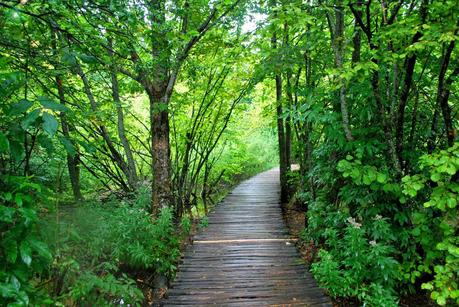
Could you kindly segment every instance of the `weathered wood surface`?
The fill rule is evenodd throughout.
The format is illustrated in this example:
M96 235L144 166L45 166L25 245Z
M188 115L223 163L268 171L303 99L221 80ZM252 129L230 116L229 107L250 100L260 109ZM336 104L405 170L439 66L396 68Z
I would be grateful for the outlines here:
M165 306L292 306L332 306L329 299L317 285L303 264L296 249L290 239L283 221L279 201L280 188L278 180L279 174L277 168L258 175L239 184L209 216L209 226L194 237L194 242L185 253L176 278L168 292L168 299L163 302Z

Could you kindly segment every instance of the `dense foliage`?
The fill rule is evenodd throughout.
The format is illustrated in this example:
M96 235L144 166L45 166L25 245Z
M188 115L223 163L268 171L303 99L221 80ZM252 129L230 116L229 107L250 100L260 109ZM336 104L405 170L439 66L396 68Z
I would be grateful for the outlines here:
M282 111L278 120L283 131L279 135L281 152L289 158L289 142L301 168L300 189L297 193L307 206L307 227L302 236L308 243L311 239L321 249L311 271L334 298L351 298L369 306L394 306L402 296L427 291L432 299L440 305L459 303L458 272L458 222L457 217L459 166L456 131L458 123L458 52L456 46L458 37L457 6L453 1L370 1L362 2L332 1L290 2L272 1L271 6L271 24L265 35L272 38L271 52L267 56L267 68L276 79L277 105ZM294 130L289 140L288 129Z
M315 277L333 298L348 299L370 306L394 306L405 295L426 293L439 305L459 303L459 254L457 205L459 201L458 88L458 9L456 1L409 0L391 1L239 1L53 0L0 1L0 207L0 305L90 305L137 304L157 298L161 277L174 278L180 246L192 228L193 218L201 218L200 227L209 223L204 216L234 182L280 163L283 202L292 195L290 163L299 163L297 196L306 212L306 225L301 238L320 249L311 268Z
M277 164L271 114L260 111L269 102L258 100L253 73L256 57L240 44L251 38L241 33L243 6L238 2L222 1L209 8L202 0L177 3L136 1L129 5L123 1L1 1L0 6L0 198L0 297L1 305L44 305L49 304L82 305L140 304L144 300L151 301L150 290L162 286L160 277L173 278L179 256L179 245L191 228L191 218L202 217L236 181ZM262 156L258 148L264 146Z

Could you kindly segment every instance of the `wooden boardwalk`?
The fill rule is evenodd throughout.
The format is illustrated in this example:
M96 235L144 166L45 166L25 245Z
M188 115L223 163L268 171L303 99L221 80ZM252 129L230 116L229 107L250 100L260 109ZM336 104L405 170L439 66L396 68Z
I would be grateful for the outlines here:
M278 181L279 175L277 168L258 175L239 184L209 216L209 226L194 237L194 242L186 252L176 278L168 292L168 299L163 302L165 306L278 306L332 306L329 299L317 285L301 261L294 244L290 242L288 232L283 221L279 201L280 186Z

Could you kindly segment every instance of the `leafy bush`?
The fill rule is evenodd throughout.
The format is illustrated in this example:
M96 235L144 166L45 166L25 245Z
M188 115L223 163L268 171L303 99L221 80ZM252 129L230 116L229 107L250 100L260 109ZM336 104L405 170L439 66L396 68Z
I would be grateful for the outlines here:
M124 275L118 278L109 273L101 276L96 275L91 272L84 272L71 288L68 295L76 305L87 305L108 306L129 304L130 305L139 306L143 298L143 294L136 286L133 280Z
M176 260L179 255L179 243L174 230L172 218L172 210L168 208L164 208L161 212L157 220L153 223L150 214L141 207L123 205L115 210L111 220L113 224L112 240L113 248L113 256L121 262L133 268L152 269L156 272L172 277L176 269L175 264Z
M337 164L337 168L344 178L350 180L342 183L338 196L339 202L331 204L328 192L320 192L316 199L309 201L308 228L303 235L304 240L312 239L323 246L319 254L319 261L312 266L314 274L320 283L335 297L353 297L370 306L391 306L397 303L397 295L416 291L416 286L422 279L422 288L431 291L431 296L438 304L459 303L458 273L459 267L457 208L459 197L459 186L455 177L459 169L459 143L449 149L421 156L417 165L419 171L403 177L400 185L397 179L390 176L383 166L363 164L364 154L358 152L353 156L349 155Z
M413 212L413 226L412 233L413 237L422 247L426 256L416 269L417 273L433 273L433 280L423 284L423 288L431 291L431 296L439 305L446 305L449 299L459 305L459 239L457 235L459 228L457 216L457 208L459 201L459 183L453 177L459 170L459 142L452 147L430 155L425 155L420 158L420 168L424 173L403 177L403 194L413 198L417 196L424 200L422 207Z
M34 278L38 275L45 273L52 257L48 247L37 236L37 202L46 196L41 186L31 181L29 177L9 176L0 176L0 230L1 236L0 247L0 296L3 303L9 306L25 306L31 304L46 304L50 302L47 298L46 294L34 289Z
M396 306L397 299L395 293L395 288L398 270L398 264L391 255L395 250L388 238L390 227L386 220L378 216L372 221L364 222L357 222L353 217L348 217L341 229L331 226L325 229L324 236L327 246L319 252L320 261L312 265L312 272L322 286L326 287L333 297L355 297L368 306Z

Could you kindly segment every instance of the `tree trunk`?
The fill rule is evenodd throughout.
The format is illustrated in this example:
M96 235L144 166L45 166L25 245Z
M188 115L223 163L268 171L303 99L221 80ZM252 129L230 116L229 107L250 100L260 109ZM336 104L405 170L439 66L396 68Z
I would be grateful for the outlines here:
M288 115L285 120L285 161L288 173L291 169L291 153L292 131L292 121L290 115ZM289 110L293 104L293 90L291 82L292 76L292 69L288 68L286 73L287 83L287 92L288 104L287 106ZM289 30L288 23L284 23L284 44L286 48L289 48Z
M343 69L345 48L344 25L344 9L342 1L338 1L337 6L335 10L335 22L334 27L331 22L331 18L329 18L329 22L331 34L332 42L332 46L334 53L335 65L338 70ZM353 139L352 132L350 127L349 118L349 114L347 105L346 94L346 89L345 80L340 80L341 86L340 84L339 95L340 107L342 119L342 124L345 136L348 141L352 141Z
M360 62L361 52L361 35L359 26L357 21L355 18L354 25L354 33L352 41L353 41L352 61L353 64ZM356 12L360 15L362 14L358 12Z
M276 86L276 112L277 120L278 140L280 168L281 194L281 202L288 202L288 188L287 175L288 169L286 151L286 140L284 126L284 121L282 117L283 113L282 102L282 79L280 74L275 76Z
M286 152L286 142L284 126L282 102L282 80L281 73L277 72L275 76L276 100L277 131L278 137L278 148L279 156L280 172L281 194L281 202L288 202L288 191L287 172L288 170ZM271 40L273 50L277 49L277 38L276 31L273 27L273 32Z
M119 91L119 87L118 83L116 66L112 63L111 72L111 77L112 97L116 107L117 115L117 128L119 137L124 150L127 162L128 174L127 179L131 188L134 189L137 187L138 181L137 172L135 162L130 145L125 133L124 114L120 98ZM112 46L112 42L113 41L109 40L109 48L108 50L110 58L113 56Z
M72 143L75 149L75 155L73 156L67 152L67 165L71 184L74 198L77 201L82 201L83 197L81 193L80 182L79 156L78 148L75 145L73 141ZM61 113L60 116L62 129L64 137L70 141L70 128L64 113ZM65 104L65 96L61 77L56 75L56 80L58 91L59 99L61 104Z
M67 166L74 199L78 202L84 200L81 192L80 181L79 154L78 148L75 143L71 140L70 136L70 132L71 128L67 121L65 113L61 112L60 117L63 135L68 140L73 144L75 151L74 156L68 153L66 154ZM65 105L65 94L63 86L63 81L61 75L57 72L55 79L57 86L59 100L62 105ZM53 53L56 58L57 55L57 33L52 29L52 45Z
M161 209L169 206L171 202L171 184L170 175L171 169L170 152L169 129L169 116L168 109L164 110L167 106L168 102L162 93L150 91L149 93L150 107L150 118L152 138L152 163L153 167L152 194L152 198L151 211L153 216L157 216Z
M445 124L445 126L447 137L447 142L449 147L453 146L455 137L455 132L452 121L451 116L451 109L448 103L450 92L450 87L454 78L459 72L459 66L456 66L454 70L449 77L445 80L446 73L448 69L452 53L455 47L455 41L452 41L448 46L441 61L437 93L437 104L440 106ZM458 30L454 33L457 34Z
M399 101L397 112L397 118L395 134L396 136L396 151L399 162L399 164L403 169L404 165L403 151L404 137L404 128L405 110L409 95L412 85L412 81L417 57L415 53L405 58L405 76L403 85ZM427 12L428 0L423 0L420 8L421 26L425 21L427 16ZM418 31L414 35L412 40L412 44L417 43L422 36L422 33Z
M123 157L115 147L105 125L101 124L98 127L99 132L106 144L110 152L112 158L114 162L121 170L126 178L130 177L129 173L129 169ZM78 62L75 66L77 73L80 77L83 83L83 87L86 95L90 103L92 111L97 114L99 109L91 89L89 81L86 76ZM131 186L128 188L133 189ZM123 189L127 189L124 186Z

